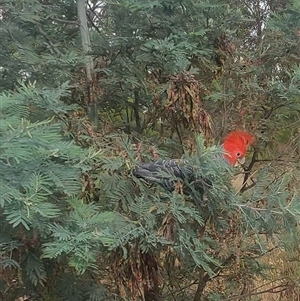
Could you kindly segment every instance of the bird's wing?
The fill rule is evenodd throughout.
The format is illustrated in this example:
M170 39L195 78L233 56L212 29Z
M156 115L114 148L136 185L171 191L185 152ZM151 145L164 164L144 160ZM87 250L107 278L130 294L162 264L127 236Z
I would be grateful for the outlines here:
M170 190L174 190L174 185L177 181L181 181L190 180L189 178L193 176L193 167L188 160L173 159L169 160L161 160L153 162L142 164L136 167L132 172L135 177L141 178L151 183L157 183L164 187L165 189Z

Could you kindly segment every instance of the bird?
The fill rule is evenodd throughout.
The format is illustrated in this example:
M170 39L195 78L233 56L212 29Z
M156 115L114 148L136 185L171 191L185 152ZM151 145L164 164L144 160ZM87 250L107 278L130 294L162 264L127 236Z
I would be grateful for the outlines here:
M197 166L193 160L185 159L167 159L165 160L159 160L151 162L139 164L132 170L132 174L137 178L142 179L148 183L146 184L157 184L161 186L166 190L170 192L175 191L177 183L181 183L190 185L192 183L197 184L193 187L203 192L203 188L212 186L212 179L197 178L197 168L203 168L207 170L210 168L205 163L201 167ZM216 155L216 160L225 160L229 166L243 165L245 162L245 157L248 147L255 143L255 137L251 133L241 130L236 130L227 134L222 145L223 149L223 153L220 157L220 154Z

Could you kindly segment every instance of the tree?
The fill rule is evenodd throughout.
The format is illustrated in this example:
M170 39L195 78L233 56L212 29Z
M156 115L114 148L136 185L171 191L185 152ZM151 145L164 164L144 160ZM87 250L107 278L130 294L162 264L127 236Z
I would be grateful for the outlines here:
M176 1L91 1L86 4L88 25L91 42L89 53L83 52L75 1L5 1L1 11L1 41L3 50L0 55L1 93L1 222L1 292L3 300L13 300L26 295L32 300L180 300L234 300L275 293L289 301L296 292L298 267L290 265L290 260L297 260L299 208L297 170L299 163L299 133L295 130L299 117L299 6L296 1ZM139 162L152 159L183 156L187 158L197 154L200 175L213 178L214 187L206 190L203 204L198 191L192 198L181 195L179 188L172 195L155 186L149 187L131 176L130 169ZM240 127L251 130L259 139L244 168L235 170L240 173L242 185L235 191L228 182L233 170L212 158L221 151L213 146L227 130ZM98 109L99 127L97 131L88 120L89 86L96 92L92 95ZM93 58L92 82L87 82L84 63L87 56Z
M46 85L55 86L64 82L68 79L72 78L72 72L77 66L81 59L80 54L80 49L77 47L79 35L76 18L76 10L73 1L63 1L58 2L32 0L28 1L16 1L5 0L1 9L1 45L2 49L0 58L1 64L1 90L13 90L17 85L19 79L34 81L41 86Z

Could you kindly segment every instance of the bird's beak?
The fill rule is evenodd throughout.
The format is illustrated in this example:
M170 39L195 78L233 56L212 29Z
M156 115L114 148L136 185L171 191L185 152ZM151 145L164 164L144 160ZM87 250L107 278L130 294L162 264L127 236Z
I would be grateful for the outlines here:
M238 163L242 165L245 163L245 157L242 157L238 159Z

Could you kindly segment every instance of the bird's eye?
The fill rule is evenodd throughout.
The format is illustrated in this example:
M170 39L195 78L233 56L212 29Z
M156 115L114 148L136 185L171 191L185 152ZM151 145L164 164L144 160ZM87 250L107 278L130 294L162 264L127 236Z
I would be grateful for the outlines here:
M236 152L237 157L240 157L241 155L242 154L238 152L237 154Z

